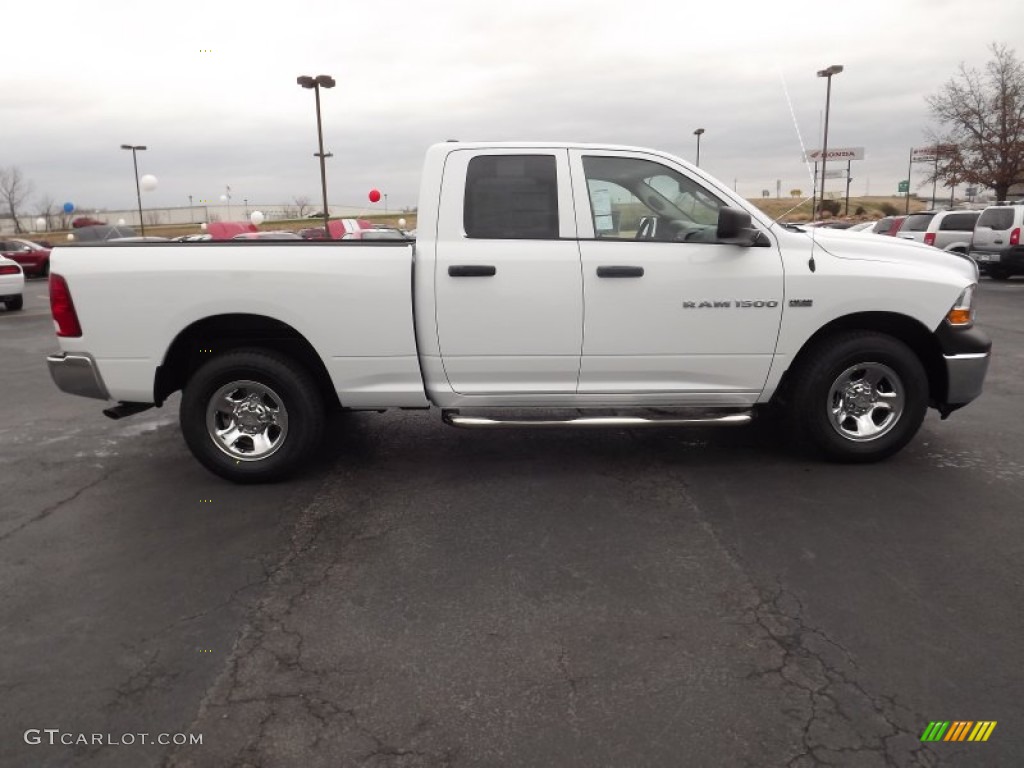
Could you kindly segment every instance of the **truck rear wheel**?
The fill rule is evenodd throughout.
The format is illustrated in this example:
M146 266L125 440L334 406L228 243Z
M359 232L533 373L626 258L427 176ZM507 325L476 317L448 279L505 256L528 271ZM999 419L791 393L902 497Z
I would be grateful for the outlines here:
M863 331L842 333L819 342L796 374L790 405L790 418L799 438L827 458L835 461L864 463L882 460L901 450L918 432L926 411L929 391L927 376L920 361L910 348L895 338L879 333Z
M287 356L264 349L243 349L226 353L207 362L191 378L184 389L180 410L180 423L184 438L193 455L209 470L229 480L240 483L270 482L282 479L296 471L312 453L322 438L325 414L324 403L315 382L308 372Z

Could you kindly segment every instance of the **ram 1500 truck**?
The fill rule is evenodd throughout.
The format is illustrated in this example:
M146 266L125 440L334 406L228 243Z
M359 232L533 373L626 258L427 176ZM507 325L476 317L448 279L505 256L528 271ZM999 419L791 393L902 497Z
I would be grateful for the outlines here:
M55 383L66 392L112 401L105 414L117 418L160 404L181 389L180 422L184 439L200 463L225 478L240 482L279 479L294 471L317 446L329 407L363 410L440 408L445 423L464 427L740 424L771 408L811 447L828 459L856 462L880 460L900 450L917 433L929 405L945 416L979 396L989 361L991 341L974 326L975 267L965 259L921 245L842 231L811 231L774 222L705 172L667 154L645 149L581 144L448 142L429 148L421 181L417 240L413 242L213 242L60 247L52 254L50 301L62 352L47 359Z

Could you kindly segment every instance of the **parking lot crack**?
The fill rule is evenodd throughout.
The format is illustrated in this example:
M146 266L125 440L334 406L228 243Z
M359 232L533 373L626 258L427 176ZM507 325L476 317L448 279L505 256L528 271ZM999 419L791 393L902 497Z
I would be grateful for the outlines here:
M568 653L564 644L561 644L557 663L562 676L568 687L567 715L571 728L578 739L581 735L579 725L577 709L578 687L577 689L578 681L570 672Z
M910 766L924 768L937 762L936 754L917 739L918 725L926 719L908 708L898 705L893 698L870 693L860 682L861 673L854 654L826 631L808 623L802 601L779 580L770 588L759 587L738 555L722 542L711 523L703 517L698 505L690 499L701 526L732 566L744 577L753 596L753 602L745 611L739 623L750 625L775 648L771 663L748 673L744 678L751 681L772 679L804 700L804 706L786 708L786 715L799 723L801 736L799 751L787 762L789 768L834 764L836 759L854 753L873 753L888 766Z
M144 661L141 667L130 675L127 680L115 689L116 699L109 705L113 707L136 704L145 695L155 690L162 691L168 691L172 689L171 684L180 676L180 672L172 672L161 668L159 664L160 651L153 651Z
M807 707L786 713L801 720L802 751L792 757L787 765L791 768L802 768L809 762L814 765L842 764L841 756L872 752L888 766L930 766L935 764L936 754L915 739L916 724L924 719L897 703L894 698L869 693L857 678L858 669L853 655L824 632L807 624L803 617L803 606L797 598L779 586L770 592L762 592L759 603L752 608L752 621L778 648L777 664L747 674L749 680L775 676L783 686L791 688L806 697ZM908 750L908 743L918 745Z
M0 544L27 527L45 519L66 505L72 503L88 491L106 481L116 471L111 468L98 477L84 485L67 497L35 513L31 518L12 529L0 535Z

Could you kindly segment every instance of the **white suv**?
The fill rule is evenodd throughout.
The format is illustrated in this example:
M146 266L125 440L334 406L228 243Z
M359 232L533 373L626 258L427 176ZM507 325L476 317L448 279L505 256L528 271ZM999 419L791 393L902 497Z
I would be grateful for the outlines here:
M932 219L937 215L938 211L921 211L907 215L897 232L897 237L904 239L913 240L917 242L923 242L925 233Z
M1021 241L1021 234L1024 227L1024 205L996 205L985 208L977 221L969 249L970 256L975 260L981 273L998 280L1004 280L1016 274L1024 274L1024 245Z
M931 219L924 233L923 242L934 247L963 254L967 254L976 223L980 215L980 211L947 210L936 213Z

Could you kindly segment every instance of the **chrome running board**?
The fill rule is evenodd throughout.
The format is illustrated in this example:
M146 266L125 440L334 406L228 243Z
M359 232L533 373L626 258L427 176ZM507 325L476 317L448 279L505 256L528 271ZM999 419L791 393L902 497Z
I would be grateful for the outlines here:
M442 410L442 421L449 426L472 429L529 428L617 428L707 426L737 426L747 424L753 419L750 411L731 413L723 416L690 418L651 418L635 416L602 416L588 417L584 416L565 419L499 419L471 416L461 416L457 409Z

